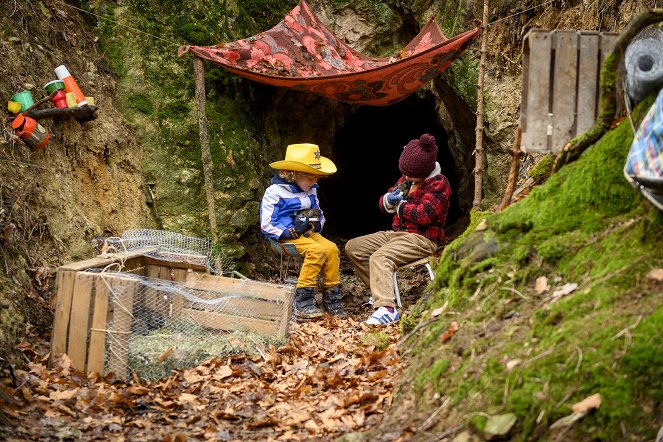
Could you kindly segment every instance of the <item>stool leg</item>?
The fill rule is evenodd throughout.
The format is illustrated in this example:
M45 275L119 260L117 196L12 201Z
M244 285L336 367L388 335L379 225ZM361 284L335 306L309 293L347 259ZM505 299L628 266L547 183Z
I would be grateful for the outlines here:
M433 271L432 270L430 263L426 263L425 265L429 273L431 280L435 280L434 279L435 276Z
M397 271L393 271L393 276L394 290L396 303L399 308L403 307L402 306L401 303L400 294L397 281Z

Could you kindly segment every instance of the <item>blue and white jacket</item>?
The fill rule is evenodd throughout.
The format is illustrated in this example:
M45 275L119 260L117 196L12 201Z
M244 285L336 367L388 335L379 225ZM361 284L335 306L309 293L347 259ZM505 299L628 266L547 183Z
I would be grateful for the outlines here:
M319 202L317 195L318 183L314 184L309 191L302 190L297 184L289 182L282 178L277 174L272 179L271 184L266 190L262 200L260 210L261 230L264 235L275 240L279 240L283 234L284 231L293 226L293 215L300 210L304 209L315 208L320 209ZM326 219L322 211L319 220L315 225L317 232L321 231Z

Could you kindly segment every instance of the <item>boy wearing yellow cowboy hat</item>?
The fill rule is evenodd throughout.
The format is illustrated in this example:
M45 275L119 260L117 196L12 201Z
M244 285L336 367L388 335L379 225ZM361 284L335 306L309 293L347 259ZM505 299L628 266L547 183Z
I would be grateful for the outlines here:
M336 172L336 167L332 161L320 155L319 147L313 143L288 144L284 160L271 163L270 166L278 171L271 180L271 184L266 190L261 203L260 213L262 234L279 242L291 242L304 259L295 290L295 315L298 320L308 320L322 317L324 313L316 304L314 297L318 274L321 274L323 291L322 306L326 311L336 316L347 316L341 304L340 281L340 255L338 247L320 234L325 223L325 217L320 207L317 195L318 179ZM319 215L316 220L311 218L309 209L317 209ZM309 211L309 216L299 214L304 210Z

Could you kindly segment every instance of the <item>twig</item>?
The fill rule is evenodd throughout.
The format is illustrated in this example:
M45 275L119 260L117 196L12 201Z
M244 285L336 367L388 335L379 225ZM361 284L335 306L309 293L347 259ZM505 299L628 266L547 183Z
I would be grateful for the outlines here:
M44 103L50 100L55 96L58 91L55 91L48 96L44 97L36 102L23 112L23 114L27 116L34 109L40 106Z
M554 349L549 349L545 351L527 361L526 364L532 363L533 362L546 356L552 353L553 353Z
M575 368L574 373L578 373L579 369L583 359L583 354L581 349L579 348L581 347L576 346L576 350L578 351L578 360Z
M44 170L49 170L48 168L28 163L21 162L7 159L3 158L0 158L0 162L5 162L14 164L21 165L38 168Z
M623 329L612 338L612 340L616 340L617 339L628 332L636 327L639 323L642 318L642 315L640 315L637 320L634 324Z
M508 287L502 287L499 289L510 291L516 294L522 298L523 299L528 300L532 299L527 296L523 294L514 288Z
M460 424L444 432L431 441L432 442L439 442L446 438L448 436L456 433L463 428L464 428L464 424Z
M442 315L438 316L418 325L409 333L405 337L401 338L399 342L396 345L396 349L398 350L417 332L423 328L429 325L442 317Z
M430 428L435 424L437 420L437 416L445 409L452 399L448 396L441 405L417 428L417 432L426 431Z

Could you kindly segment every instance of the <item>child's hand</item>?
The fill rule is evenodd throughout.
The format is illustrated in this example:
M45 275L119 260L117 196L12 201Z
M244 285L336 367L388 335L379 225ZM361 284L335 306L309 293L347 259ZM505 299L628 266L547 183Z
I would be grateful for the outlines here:
M401 202L403 198L403 193L400 189L396 189L390 193L387 194L386 199L387 203L392 206L394 206Z

